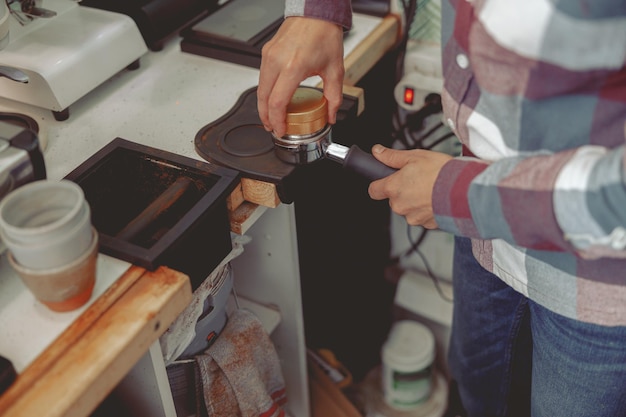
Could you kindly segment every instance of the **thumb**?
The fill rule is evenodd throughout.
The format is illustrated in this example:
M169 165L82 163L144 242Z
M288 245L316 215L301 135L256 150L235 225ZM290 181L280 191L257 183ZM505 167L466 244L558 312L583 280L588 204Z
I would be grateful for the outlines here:
M372 149L372 153L375 158L384 164L390 167L398 169L402 168L406 163L406 159L405 155L402 151L389 148L379 144L375 144Z

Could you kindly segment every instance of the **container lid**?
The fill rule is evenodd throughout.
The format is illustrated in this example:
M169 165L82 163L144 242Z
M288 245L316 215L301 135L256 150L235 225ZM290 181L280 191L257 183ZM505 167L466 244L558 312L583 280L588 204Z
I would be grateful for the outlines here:
M416 371L427 367L431 365L435 355L435 341L432 332L425 326L413 320L403 320L394 324L382 349L382 358L384 363L395 368L400 371Z
M287 108L286 122L287 126L286 135L305 135L312 134L319 131L325 127L327 123L327 101L323 94L320 90L309 87L299 87L295 92Z

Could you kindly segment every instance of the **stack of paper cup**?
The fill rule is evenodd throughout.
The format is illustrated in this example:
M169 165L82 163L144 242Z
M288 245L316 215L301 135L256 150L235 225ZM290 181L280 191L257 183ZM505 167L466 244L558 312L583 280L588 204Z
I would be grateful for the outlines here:
M72 310L85 304L91 296L95 280L96 261L98 253L98 236L91 223L90 207L86 201L82 189L75 183L65 180L58 181L42 180L27 184L9 193L0 203L0 235L9 251L8 257L11 264L37 299L53 310L58 311Z

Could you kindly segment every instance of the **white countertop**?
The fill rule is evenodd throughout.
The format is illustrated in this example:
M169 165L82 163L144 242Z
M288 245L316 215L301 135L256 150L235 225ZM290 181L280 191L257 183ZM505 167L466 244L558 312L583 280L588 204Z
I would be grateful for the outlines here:
M191 158L202 160L195 152L194 142L195 134L204 126L224 114L234 105L240 94L258 83L258 70L239 65L181 52L179 39L175 38L161 51L148 53L141 57L139 70L121 72L70 106L70 118L64 122L55 121L51 111L0 98L0 111L19 113L30 116L39 124L42 140L46 145L44 153L48 178L61 179L88 157L117 137L168 151ZM54 313L38 303L18 278L3 255L0 260L0 355L7 357L21 373L88 305L70 313ZM97 266L97 281L90 303L106 290L130 265L126 262L100 254ZM354 28L345 40L345 55L349 54L380 22L380 18L362 15L354 15ZM303 83L307 85L316 85L320 78L312 77Z

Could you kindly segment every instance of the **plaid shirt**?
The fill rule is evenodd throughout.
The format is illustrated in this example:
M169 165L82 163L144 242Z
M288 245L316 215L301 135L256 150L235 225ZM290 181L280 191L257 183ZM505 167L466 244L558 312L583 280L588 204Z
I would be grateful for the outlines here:
M442 94L445 118L464 146L464 155L447 163L435 184L433 204L439 226L443 230L473 239L474 254L480 263L518 291L556 313L582 321L606 325L626 325L626 155L626 1L596 0L589 2L570 0L442 0L442 31L444 90ZM305 10L315 9L314 3L329 5L334 2L290 1L306 5Z
M305 16L330 21L342 26L346 29L350 29L352 25L352 19L351 0L286 0L285 17L296 16Z

